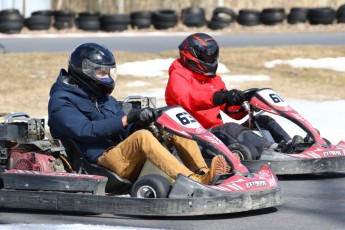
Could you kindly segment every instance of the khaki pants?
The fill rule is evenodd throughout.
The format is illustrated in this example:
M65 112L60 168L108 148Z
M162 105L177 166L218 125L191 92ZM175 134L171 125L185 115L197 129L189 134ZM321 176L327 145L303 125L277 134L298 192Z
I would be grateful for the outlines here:
M176 179L177 173L181 173L187 177L200 168L207 167L205 162L195 141L176 136L172 136L169 140L169 144L174 144L181 160L186 164L186 166L182 164L165 148L161 144L153 135L152 133L146 130L140 130L135 132L118 145L105 151L98 160L98 164L113 171L121 177L131 180L136 180L138 177L146 159L150 160L154 165L163 171L172 178Z

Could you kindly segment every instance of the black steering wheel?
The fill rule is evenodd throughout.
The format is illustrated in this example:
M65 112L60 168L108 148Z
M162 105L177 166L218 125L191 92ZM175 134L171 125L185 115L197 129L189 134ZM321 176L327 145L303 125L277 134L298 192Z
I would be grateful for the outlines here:
M243 91L243 93L245 97L245 101L250 101L251 99L254 95L259 89L260 88L250 88L248 89ZM227 104L226 103L225 110L226 114L230 115L239 113L244 111L244 107L245 106L241 105L241 108L236 110L232 110L230 111L228 110L230 106Z

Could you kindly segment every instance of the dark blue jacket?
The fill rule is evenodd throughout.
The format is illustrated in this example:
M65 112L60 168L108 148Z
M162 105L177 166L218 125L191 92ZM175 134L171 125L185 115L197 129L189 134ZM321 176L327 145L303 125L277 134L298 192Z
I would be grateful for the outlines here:
M128 136L128 130L122 126L122 117L126 114L122 110L118 101L114 98L110 96L102 98L94 98L78 87L74 85L67 84L63 80L68 74L63 68L59 76L50 91L50 98L48 108L48 123L52 136L57 139L71 138L75 141L88 160L92 162L97 162L97 160L107 148L115 145Z

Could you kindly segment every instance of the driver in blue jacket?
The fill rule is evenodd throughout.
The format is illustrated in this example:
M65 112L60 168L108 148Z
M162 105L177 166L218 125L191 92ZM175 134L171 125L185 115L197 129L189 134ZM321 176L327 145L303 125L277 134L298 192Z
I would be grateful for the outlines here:
M222 155L214 157L210 167L207 166L196 143L191 140L174 135L171 138L183 163L179 162L148 130L142 129L135 131L138 125L143 128L154 121L153 111L149 108L130 110L126 116L118 101L110 95L115 87L116 77L116 65L114 55L105 47L95 43L85 43L78 46L71 52L68 63L68 72L62 68L60 74L50 90L50 98L48 108L48 124L53 137L62 140L71 139L75 141L81 151L89 161L112 170L121 177L133 181L137 179L144 164L147 159L173 179L180 173L200 183L210 184L216 174L228 173L229 167Z

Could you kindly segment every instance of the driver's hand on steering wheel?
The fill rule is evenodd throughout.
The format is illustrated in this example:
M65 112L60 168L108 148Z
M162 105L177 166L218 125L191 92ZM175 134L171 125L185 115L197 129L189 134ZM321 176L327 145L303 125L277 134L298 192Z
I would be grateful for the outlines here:
M225 103L229 106L233 106L237 105L241 106L242 104L246 99L246 98L243 92L239 90L235 89L233 89L229 91L227 90L222 90L214 93L213 100L215 105L221 105Z

